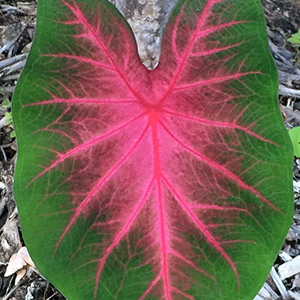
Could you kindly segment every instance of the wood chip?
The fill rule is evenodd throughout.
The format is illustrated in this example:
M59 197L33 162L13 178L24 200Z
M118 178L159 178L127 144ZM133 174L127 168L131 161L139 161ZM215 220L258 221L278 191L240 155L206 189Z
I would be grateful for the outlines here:
M281 279L278 275L274 267L272 267L270 273L271 276L279 291L283 298L284 299L288 299L289 297L288 293ZM287 264L291 262L288 262L284 264Z
M279 297L272 289L269 285L269 284L265 282L263 286L257 295L254 299L255 300L275 300L279 299Z
M281 279L282 280L283 280L292 276L298 273L300 273L300 256L298 256L296 257L290 261L287 262L283 264L278 267L278 272Z
M278 294L277 296L277 294L266 281L263 286L268 292L270 294L271 298L275 300L280 298Z
M288 96L296 98L300 98L300 90L298 90L286 87L286 86L280 84L279 87L278 91L279 95L286 96Z
M269 292L263 287L262 287L258 294L254 299L255 300L263 300L270 299L270 295L271 296Z
M289 291L289 294L293 300L300 300L300 294L296 292Z
M283 251L282 250L279 254L280 258L285 262L291 261L293 258L287 253Z

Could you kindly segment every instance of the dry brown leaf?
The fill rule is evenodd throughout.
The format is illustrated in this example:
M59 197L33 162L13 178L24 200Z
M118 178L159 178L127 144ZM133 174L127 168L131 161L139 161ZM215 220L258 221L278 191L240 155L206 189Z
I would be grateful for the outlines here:
M5 271L4 277L7 277L15 273L19 270L23 268L26 264L26 263L22 257L17 253L12 255L7 266L6 273Z
M15 281L15 285L16 284L20 281L22 277L26 275L29 266L34 267L36 267L35 266L29 255L28 251L26 247L21 247L17 253L12 255L7 266L6 272L5 272L4 276L7 277L15 273L17 274Z

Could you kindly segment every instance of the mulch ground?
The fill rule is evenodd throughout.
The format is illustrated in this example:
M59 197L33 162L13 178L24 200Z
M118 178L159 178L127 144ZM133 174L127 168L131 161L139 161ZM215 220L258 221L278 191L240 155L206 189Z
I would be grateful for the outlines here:
M9 102L12 98L13 92L21 72L24 66L34 37L36 24L36 0L19 1L9 0L0 0L0 103L6 103L5 107L0 106L0 300L18 300L22 299L51 300L64 300L64 296L34 268L28 268L27 274L15 285L16 274L6 277L4 276L10 258L24 245L17 210L12 191L14 169L17 152L12 123L9 124L10 116ZM300 126L300 51L298 47L288 42L287 39L300 28L300 0L261 0L265 13L269 38L269 45L279 71L279 101L284 121L288 130L296 126ZM300 159L294 159L294 182L295 204L294 219L285 241L266 282L254 300L293 300L300 300ZM292 271L294 267L297 271Z

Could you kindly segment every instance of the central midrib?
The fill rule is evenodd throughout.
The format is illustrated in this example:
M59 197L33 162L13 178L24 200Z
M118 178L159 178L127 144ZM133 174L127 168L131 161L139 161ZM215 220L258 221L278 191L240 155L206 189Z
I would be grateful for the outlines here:
M165 205L163 197L162 188L162 177L161 164L159 152L159 142L157 126L160 115L157 110L152 110L149 114L149 124L152 130L153 153L154 161L154 177L156 181L157 190L156 192L158 219L159 217L159 234L160 238L161 260L161 264L163 281L165 300L171 300L171 293L169 274L169 270L168 261L167 254L168 256L167 250L169 247L167 222L166 221L166 216Z

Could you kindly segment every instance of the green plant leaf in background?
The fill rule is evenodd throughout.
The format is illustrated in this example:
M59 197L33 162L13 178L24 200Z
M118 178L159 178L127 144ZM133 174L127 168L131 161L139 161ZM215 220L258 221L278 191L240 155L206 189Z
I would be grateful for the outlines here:
M300 157L300 125L299 127L295 127L287 132L289 132L289 135L292 142L294 150L294 154L296 157Z
M1 106L4 108L10 108L11 107L11 103L8 98L6 98L2 101Z
M171 14L164 30L160 63L155 70L149 71L140 62L135 41L127 22L111 4L103 0L38 0L38 23L35 40L26 66L15 91L13 102L13 114L18 146L18 156L14 187L25 243L38 269L71 300L186 300L252 300L264 282L291 224L293 212L292 170L293 158L292 146L282 120L277 101L278 74L268 46L263 10L259 0L179 0Z
M13 124L12 113L6 111L5 114L6 120L4 124L4 126L8 126L11 125L13 129ZM11 103L9 99L7 98L5 98L2 102L1 104L2 108L7 109L11 108ZM15 130L12 130L10 133L10 137L13 138L15 138L16 137L15 132Z
M292 35L292 37L288 39L288 41L294 44L299 44L300 46L300 28L298 32L298 33Z
M5 126L12 124L13 120L12 118L12 114L9 112L5 112L5 116L7 120L6 121L4 125L7 125Z

